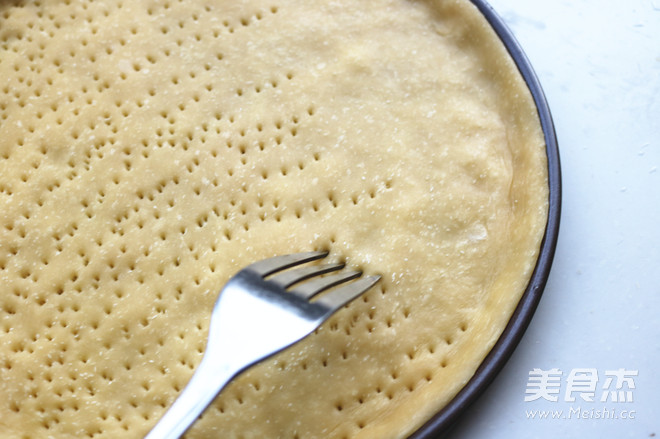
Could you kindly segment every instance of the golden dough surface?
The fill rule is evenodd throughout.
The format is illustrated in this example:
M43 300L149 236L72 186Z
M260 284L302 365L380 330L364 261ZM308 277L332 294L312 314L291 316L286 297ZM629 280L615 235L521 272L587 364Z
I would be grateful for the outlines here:
M333 259L385 276L375 289L336 314L311 337L254 368L230 384L187 434L188 438L405 438L462 389L503 330L534 268L547 217L547 180L543 138L532 98L508 54L476 8L464 0L273 1L27 0L0 2L0 262L0 437L5 438L140 438L150 429L187 383L204 350L211 309L221 287L241 266L274 255L329 247Z

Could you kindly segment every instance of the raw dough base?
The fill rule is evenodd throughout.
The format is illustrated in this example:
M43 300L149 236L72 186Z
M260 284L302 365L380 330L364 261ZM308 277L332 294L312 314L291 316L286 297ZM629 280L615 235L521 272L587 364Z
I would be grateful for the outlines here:
M0 435L4 438L77 437L142 437L170 405L190 377L204 350L211 307L223 283L243 265L273 255L330 247L333 257L385 277L378 287L339 313L303 342L247 372L227 388L188 433L189 438L402 438L414 431L464 386L503 330L533 271L547 216L547 180L543 138L532 98L508 54L478 11L468 1L212 1L40 0L0 4L0 319Z

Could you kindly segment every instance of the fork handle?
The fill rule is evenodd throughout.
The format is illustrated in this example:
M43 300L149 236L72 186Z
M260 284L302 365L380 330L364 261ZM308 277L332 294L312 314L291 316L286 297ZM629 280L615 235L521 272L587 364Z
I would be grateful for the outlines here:
M209 405L230 380L238 374L240 370L235 370L227 366L221 368L209 361L204 361L208 358L205 356L196 370L191 379L176 400L151 431L147 435L144 439L176 439L183 435Z

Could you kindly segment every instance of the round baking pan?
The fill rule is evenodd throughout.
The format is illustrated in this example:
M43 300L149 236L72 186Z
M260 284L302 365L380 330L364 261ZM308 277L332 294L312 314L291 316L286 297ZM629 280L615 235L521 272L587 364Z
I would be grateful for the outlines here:
M529 61L511 32L501 18L485 0L471 0L485 17L508 50L527 84L535 102L545 138L548 170L549 198L548 219L537 262L529 283L519 303L502 334L490 352L483 361L467 385L454 397L452 401L412 435L409 439L435 439L447 434L458 419L485 390L504 366L517 346L529 324L539 302L548 278L557 242L561 205L561 176L559 155L554 127L550 111L540 84Z

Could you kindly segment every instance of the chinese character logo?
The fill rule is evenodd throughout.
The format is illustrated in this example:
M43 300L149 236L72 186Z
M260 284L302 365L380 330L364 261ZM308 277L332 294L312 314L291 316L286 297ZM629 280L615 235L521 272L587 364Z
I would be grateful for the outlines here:
M577 392L581 399L588 402L593 402L598 382L598 374L597 370L591 368L587 369L575 368L568 374L566 392L564 401L569 402L573 402L576 400L573 393Z
M529 372L529 377L526 392L525 401L534 401L542 398L549 401L557 401L560 390L562 371L556 368L548 370L542 370L538 368L535 368Z
M633 377L638 375L638 370L631 370L619 369L605 371L606 379L603 388L604 390L599 401L605 402L609 399L613 402L633 402L633 395L632 391L635 387L635 385ZM612 389L612 383L615 382L615 389ZM624 384L626 389L624 391Z
M561 389L563 372L557 368L546 370L535 368L530 371L524 398L526 402L542 399L553 402L557 402ZM635 387L634 377L638 376L638 370L627 370L622 368L617 370L607 370L603 373L605 378L601 388L600 402L607 402L622 403L633 402L633 391ZM575 402L579 399L585 402L595 402L599 381L599 374L596 368L573 368L565 379L564 402Z

